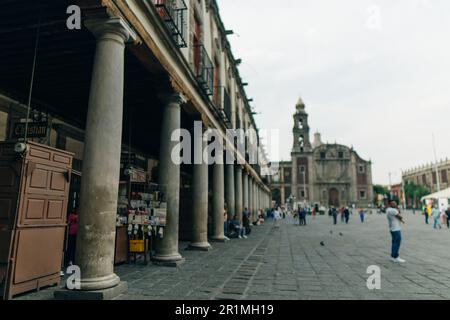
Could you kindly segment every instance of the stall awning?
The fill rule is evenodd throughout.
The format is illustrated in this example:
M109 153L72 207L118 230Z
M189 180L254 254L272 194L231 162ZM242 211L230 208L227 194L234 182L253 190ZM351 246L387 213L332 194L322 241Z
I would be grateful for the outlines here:
M450 199L450 188L443 190L439 192L432 194L429 195L422 198L421 201L427 200L430 199Z

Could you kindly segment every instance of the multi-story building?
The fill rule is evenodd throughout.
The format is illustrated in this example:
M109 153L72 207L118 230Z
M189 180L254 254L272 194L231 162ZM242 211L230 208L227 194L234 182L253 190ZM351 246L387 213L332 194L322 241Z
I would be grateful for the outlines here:
M441 161L437 163L431 163L407 170L402 172L402 179L404 183L408 182L412 182L418 185L427 187L432 193L437 192L439 188L441 190L445 189L450 188L450 184L449 180L450 176L450 160L446 159Z
M80 223L77 244L77 262L82 268L82 290L101 290L116 287L120 282L113 270L117 201L123 170L133 160L133 166L141 169L158 182L167 203L167 221L162 239L156 242L154 259L156 263L173 266L183 261L179 248L179 238L190 241L190 249L206 250L210 248L209 240L224 240L223 216L224 206L228 207L228 215L240 217L245 206L255 216L257 210L270 206L270 190L261 177L259 166L246 161L247 157L233 146L231 152L242 161L229 164L178 165L171 160L171 153L179 137L172 135L179 129L192 130L195 121L201 121L204 127L217 129L226 140L226 130L240 128L258 130L252 112L238 68L240 61L233 56L227 36L233 32L223 27L216 0L48 0L44 1L19 0L3 4L0 13L0 140L18 141L24 138L20 123L29 122L34 134L27 139L75 153L71 192L80 207ZM0 288L4 274L6 257L0 261ZM0 211L0 239L5 235L2 223L5 213ZM41 239L33 239L28 244L45 247ZM81 29L77 25L77 14L81 12Z
M296 111L293 117L294 121L293 135L294 143L291 155L292 160L288 162L281 162L279 174L271 177L270 185L277 202L283 204L288 201L316 203L326 206L367 206L373 202L373 194L371 162L361 158L353 148L338 144L331 144L322 142L320 133L316 133L313 142L310 141L310 127L308 121L308 115L303 102L300 98L296 106Z

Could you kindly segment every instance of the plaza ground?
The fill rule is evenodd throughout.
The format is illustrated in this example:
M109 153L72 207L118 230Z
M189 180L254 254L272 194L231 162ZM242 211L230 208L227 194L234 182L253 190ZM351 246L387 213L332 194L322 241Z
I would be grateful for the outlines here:
M407 213L407 223L404 227L401 255L408 263L400 265L389 261L390 235L387 228L386 216L375 214L367 216L365 225L361 224L357 215L352 215L349 226L341 223L332 226L332 219L327 216L308 218L308 225L304 227L295 226L290 218L280 222L278 228L271 220L263 226L255 227L247 240L233 240L227 243L213 243L213 250L206 252L186 251L187 243L180 243L180 250L187 261L178 268L167 268L150 265L133 264L118 266L115 271L129 286L128 293L117 298L123 300L190 299L262 299L266 300L331 299L450 299L450 232L446 227L441 230L434 230L431 225L425 225L423 216ZM369 290L366 285L368 266L377 265L381 268L381 290ZM54 287L42 291L20 296L15 299L52 299Z

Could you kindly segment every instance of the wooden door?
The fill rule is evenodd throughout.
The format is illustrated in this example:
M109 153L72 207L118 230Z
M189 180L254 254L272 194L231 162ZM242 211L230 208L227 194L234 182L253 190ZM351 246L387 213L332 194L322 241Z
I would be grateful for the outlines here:
M337 208L340 206L339 195L339 191L335 188L333 188L329 190L329 205Z

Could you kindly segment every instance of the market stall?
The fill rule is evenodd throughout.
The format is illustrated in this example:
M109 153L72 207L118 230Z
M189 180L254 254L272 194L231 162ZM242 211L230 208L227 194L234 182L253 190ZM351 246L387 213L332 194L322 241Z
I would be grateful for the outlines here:
M142 256L145 264L152 255L154 239L164 237L164 228L166 224L166 216L167 204L164 199L164 195L159 190L159 186L155 183L149 181L147 173L143 170L132 168L128 168L126 174L129 178L128 181L121 182L120 187L119 201L117 219L116 254L115 263L130 262L131 256L135 263L138 256Z

